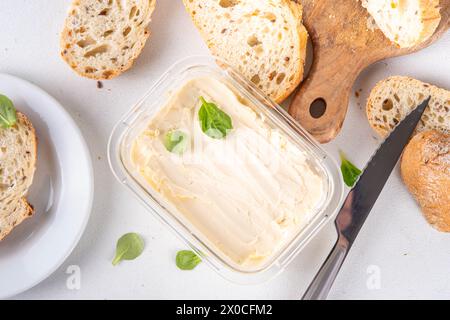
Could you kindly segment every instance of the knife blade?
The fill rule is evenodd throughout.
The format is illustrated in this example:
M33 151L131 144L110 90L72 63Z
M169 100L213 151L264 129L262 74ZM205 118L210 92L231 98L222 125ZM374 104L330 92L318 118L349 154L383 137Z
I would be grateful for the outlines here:
M335 219L335 226L338 234L338 238L332 250L312 282L302 297L303 300L318 300L326 298L343 263L351 247L370 212L377 200L390 175L421 118L430 100L430 96L414 110L395 128L378 149L369 162L363 172L359 180L354 187L349 193Z

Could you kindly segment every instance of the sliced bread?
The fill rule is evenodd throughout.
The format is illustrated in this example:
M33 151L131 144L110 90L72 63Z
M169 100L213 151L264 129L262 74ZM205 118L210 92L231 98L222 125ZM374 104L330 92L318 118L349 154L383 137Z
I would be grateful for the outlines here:
M0 208L0 241L2 241L13 229L19 225L26 219L32 216L34 212L33 208L28 202L25 197L14 200L14 205L9 206L7 210Z
M0 240L2 240L13 228L32 215L33 210L26 200L25 197L33 180L35 170L37 155L37 141L34 128L24 114L17 112L17 123L10 128L1 128L0 131L0 230Z
M450 133L450 91L436 87L412 78L399 76L394 76L382 81L377 84L371 92L367 102L366 110L368 119L371 126L379 135L383 137L387 136L390 132L405 116L422 102L429 96L431 96L430 102L417 128L418 132L426 130L435 129L445 133Z
M414 136L406 148L402 157L401 164L401 172L403 180L411 193L412 193L418 202L427 221L436 229L443 232L450 232L450 135L434 130L422 132Z
M81 76L99 80L104 79L110 79L119 75L130 68L143 49L150 33L147 28L154 10L156 0L74 0L67 16L61 38L61 57Z
M302 80L306 53L306 47L308 34L302 23L302 8L299 2L295 0L183 0L187 10L208 46L213 54L223 59L240 72L276 102L281 102L292 93Z
M439 7L439 0L361 0L363 5L374 19L376 23L386 37L403 48L411 47L419 44L427 40L434 33L440 22L441 17Z

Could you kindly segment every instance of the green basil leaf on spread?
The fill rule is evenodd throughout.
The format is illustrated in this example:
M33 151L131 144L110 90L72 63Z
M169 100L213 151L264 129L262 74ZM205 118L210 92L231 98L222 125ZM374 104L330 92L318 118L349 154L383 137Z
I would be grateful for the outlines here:
M179 130L174 130L167 132L164 138L164 145L167 150L178 155L182 155L187 149L189 144L189 138L187 134Z
M227 135L233 128L231 117L223 111L215 104L211 102L207 102L203 97L199 97L202 103L202 105L199 110L198 114L201 127L202 130L205 134L214 139L224 139Z

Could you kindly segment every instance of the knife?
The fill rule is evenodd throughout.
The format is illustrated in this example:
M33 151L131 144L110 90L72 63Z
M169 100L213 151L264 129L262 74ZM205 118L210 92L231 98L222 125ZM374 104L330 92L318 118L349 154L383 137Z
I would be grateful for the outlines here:
M335 220L335 226L338 234L338 238L332 250L318 272L310 285L304 294L301 300L322 300L326 298L349 251L366 219L379 196L390 175L421 118L424 111L430 100L430 96L407 116L391 133L375 153L363 172L359 180L350 192L344 202Z

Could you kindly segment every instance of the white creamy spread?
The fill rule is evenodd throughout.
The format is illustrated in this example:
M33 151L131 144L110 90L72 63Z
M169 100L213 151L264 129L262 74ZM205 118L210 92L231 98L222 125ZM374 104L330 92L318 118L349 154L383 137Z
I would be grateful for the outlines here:
M216 253L232 265L244 270L255 270L265 265L274 255L294 238L309 221L322 203L324 195L324 178L321 169L316 168L309 159L308 152L299 148L279 129L272 127L270 122L251 108L222 81L209 77L189 80L178 91L171 93L166 105L152 118L147 127L133 142L131 161L134 167L150 186L177 210L176 214L188 221L197 231L196 236L213 247ZM202 131L199 120L200 96L214 103L231 117L233 128L224 139L212 139ZM165 134L173 130L181 130L189 136L190 148L181 156L167 151L163 143Z

